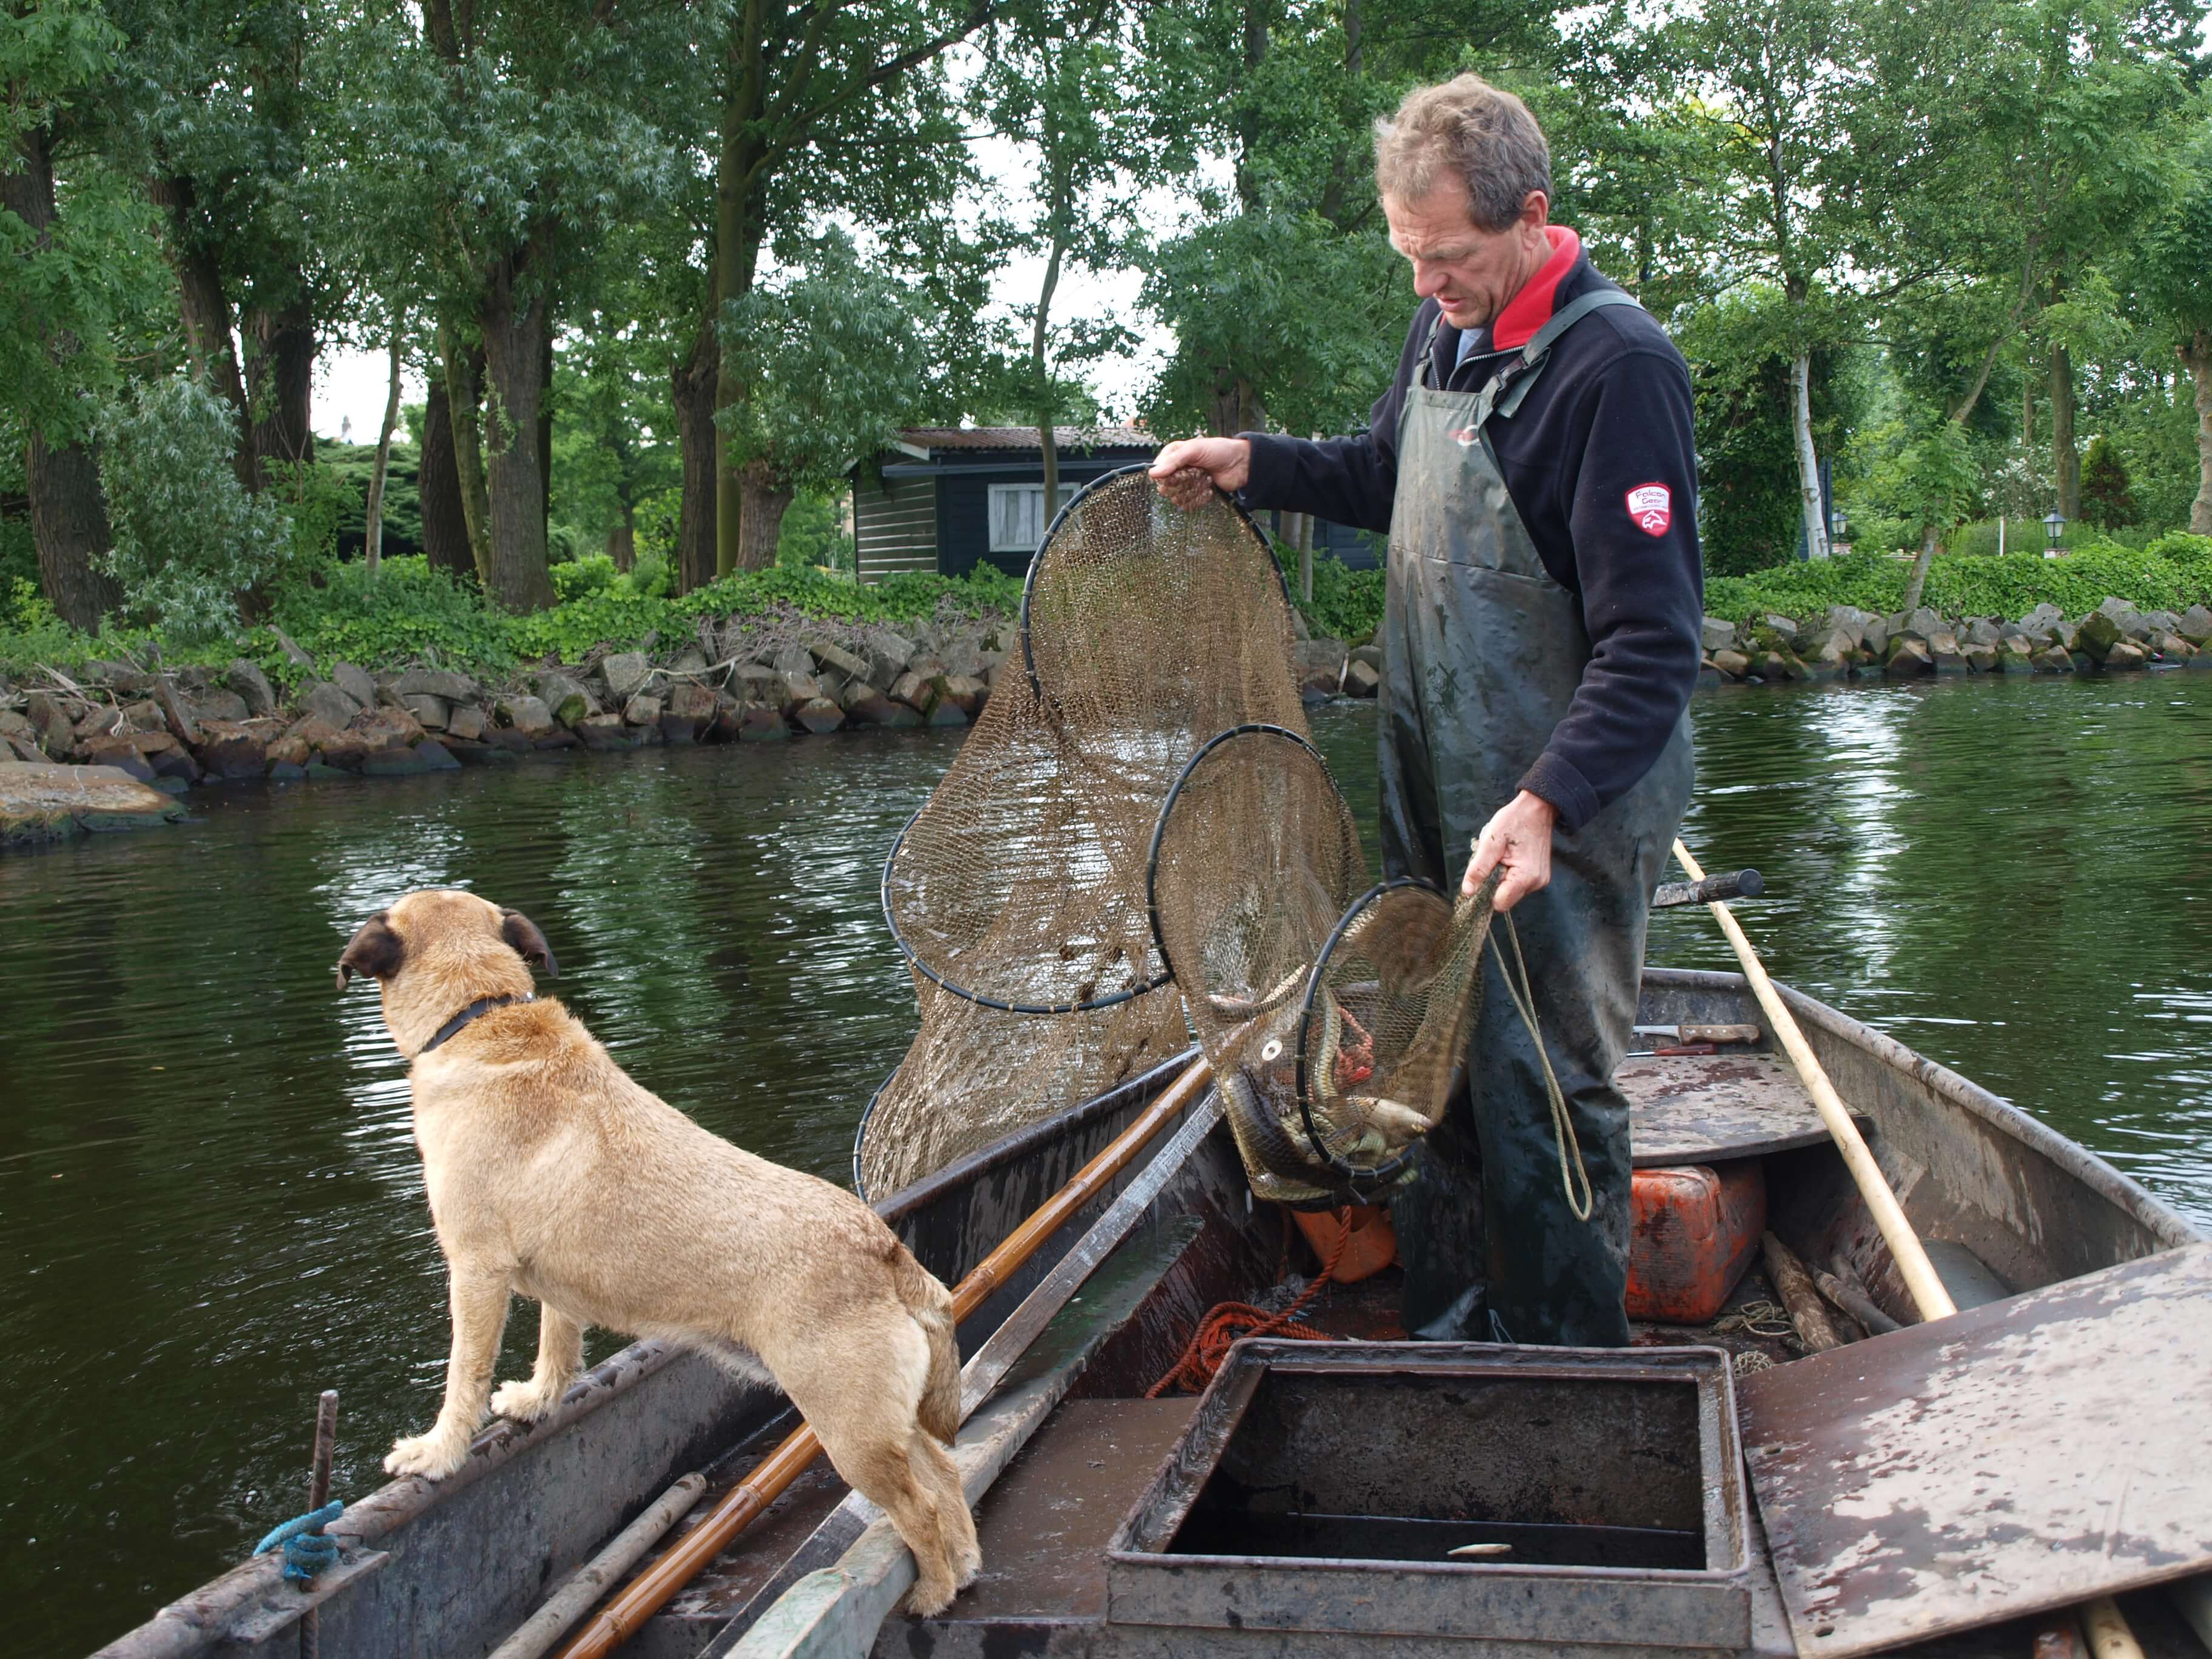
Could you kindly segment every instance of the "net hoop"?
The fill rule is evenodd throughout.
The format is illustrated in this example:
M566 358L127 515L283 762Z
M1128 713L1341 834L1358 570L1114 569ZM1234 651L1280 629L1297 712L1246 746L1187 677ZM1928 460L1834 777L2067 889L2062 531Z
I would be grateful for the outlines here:
M1419 1141L1385 1164L1370 1168L1352 1164L1340 1158L1330 1146L1313 1114L1310 1103L1312 1084L1307 1064L1316 998L1325 984L1326 969L1346 932L1386 893L1409 888L1426 890L1449 907L1449 901L1437 884L1420 877L1401 877L1376 884L1348 908L1324 943L1310 973L1299 1016L1294 1074L1295 1094L1302 1120L1313 1148L1335 1173L1354 1182L1371 1182L1386 1186L1409 1169L1419 1151Z
M924 961L907 939L896 921L892 890L893 873L908 831L931 803L926 799L902 825L885 860L879 882L879 902L891 938L913 969L937 987L966 1001L995 1011L1022 1015L1054 1016L1098 1011L1124 1003L1171 983L1172 973L1164 972L1140 983L1103 997L1057 1004L1012 1002L988 996L950 981Z
M1146 884L1147 911L1153 944L1170 980L1179 977L1162 932L1158 902L1158 866L1162 848L1175 808L1186 787L1213 750L1236 738L1259 734L1286 741L1304 752L1334 788L1334 780L1323 757L1310 741L1288 728L1269 722L1248 722L1225 729L1206 741L1183 766L1164 799L1153 830L1147 854ZM1203 995L1203 988L1184 987L1187 993L1195 988Z
M1040 568L1058 532L1074 509L1089 495L1131 474L1149 472L1150 463L1141 461L1110 470L1088 481L1054 513L1025 572L1018 621L1018 632L1025 672L1033 693L1042 705L1050 706L1037 671L1031 635L1031 604ZM1215 496L1233 511L1259 544L1276 577L1285 606L1291 605L1286 579L1265 535L1237 498L1213 485Z
M862 1152L867 1129L878 1103L896 1077L899 1068L895 1066L872 1093L855 1127L851 1153L852 1174L851 1185L854 1194L864 1202L869 1201L862 1165Z

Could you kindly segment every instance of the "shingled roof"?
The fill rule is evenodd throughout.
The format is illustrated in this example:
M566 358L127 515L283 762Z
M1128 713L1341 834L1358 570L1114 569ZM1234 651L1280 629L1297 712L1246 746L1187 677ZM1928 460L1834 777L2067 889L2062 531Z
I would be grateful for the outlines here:
M933 451L1034 450L1039 448L1036 427L923 428L902 429L898 436L908 446ZM1131 448L1149 451L1157 447L1159 441L1143 428L1117 425L1091 427L1066 425L1054 427L1055 447L1070 450Z

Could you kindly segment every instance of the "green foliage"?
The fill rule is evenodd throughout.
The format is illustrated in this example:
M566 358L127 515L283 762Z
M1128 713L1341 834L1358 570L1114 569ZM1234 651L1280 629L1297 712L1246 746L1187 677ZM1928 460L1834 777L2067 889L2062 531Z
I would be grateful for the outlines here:
M2110 441L2101 434L2092 442L2084 459L2081 483L2083 516L2105 531L2136 524L2142 515L2132 489L2129 472Z
M325 523L328 495L304 495L299 526L270 494L248 494L232 469L239 435L228 405L195 379L180 374L154 381L114 405L102 422L101 477L115 539L106 566L124 586L125 621L154 626L183 643L198 643L232 632L238 624L240 595L281 580L309 552Z
M373 667L417 659L499 672L512 664L515 654L507 619L491 607L474 586L464 587L419 555L387 559L374 578L358 561L336 565L316 584L297 584L278 596L270 620L313 655L325 672L340 659ZM264 667L289 679L296 674L278 655L260 657Z
M782 520L780 529L777 565L791 568L818 567L851 576L856 567L854 538L843 528L842 510L845 497L842 490L803 490L798 493Z
M1278 542L1274 549L1293 602L1304 616L1311 632L1317 637L1335 638L1354 646L1370 641L1380 626L1383 617L1386 572L1382 566L1356 571L1332 555L1317 551L1313 556L1313 598L1310 602L1298 598L1297 556L1294 549Z

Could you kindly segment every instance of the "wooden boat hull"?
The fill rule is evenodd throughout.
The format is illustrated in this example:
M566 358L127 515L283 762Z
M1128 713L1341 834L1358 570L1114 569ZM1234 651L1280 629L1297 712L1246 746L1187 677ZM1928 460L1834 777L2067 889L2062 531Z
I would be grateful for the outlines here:
M398 1480L354 1504L331 1530L358 1542L354 1565L313 1591L325 1659L488 1653L556 1583L684 1472L703 1468L723 1486L737 1479L795 1419L775 1392L740 1382L700 1357L641 1341L592 1370L545 1424L489 1430L460 1474L435 1486ZM1961 1244L2019 1292L2196 1241L2191 1223L2106 1164L1977 1085L1823 1004L1784 991L1843 1097L1872 1121L1876 1153L1923 1235ZM1226 1128L1218 1126L1164 1173L1140 1223L1007 1383L1048 1384L1073 1401L1135 1396L1170 1366L1207 1308L1273 1282L1281 1244L1278 1222L1255 1212ZM1103 1146L1182 1068L1176 1061L1039 1124L897 1194L879 1206L925 1265L952 1283ZM825 1473L790 1496L731 1553L732 1570L673 1604L623 1651L658 1656L727 1651L763 1609L775 1569L835 1504L840 1490ZM300 1595L279 1585L275 1562L266 1558L234 1568L100 1651L117 1659L210 1653L292 1656ZM1852 1261L1880 1297L1885 1256L1832 1152L1814 1147L1778 1154L1796 1170L1771 1224L1802 1249ZM1745 982L1735 975L1650 969L1638 1018L1650 1024L1761 1023ZM1109 1192L1074 1218L962 1328L963 1353L971 1352L1080 1239L1115 1195ZM1114 1651L1245 1651L1245 1644L1190 1632L1164 1647L1156 1631ZM884 1651L936 1641L940 1656L963 1645L951 1627L887 1628ZM1099 1641L1095 1622L1076 1618L1047 1645ZM779 1583L821 1562L799 1554ZM1146 1177L1141 1163L1113 1189Z

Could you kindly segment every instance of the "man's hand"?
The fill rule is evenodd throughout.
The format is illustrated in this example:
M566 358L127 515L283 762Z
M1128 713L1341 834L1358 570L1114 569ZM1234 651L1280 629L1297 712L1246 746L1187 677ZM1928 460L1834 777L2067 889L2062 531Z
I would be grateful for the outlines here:
M1212 499L1213 486L1231 493L1243 487L1249 477L1250 444L1243 439L1207 437L1173 442L1160 451L1149 471L1162 495L1187 512L1202 507Z
M1510 911L1522 898L1547 886L1550 879L1553 831L1558 814L1554 806L1525 789L1492 817L1481 831L1462 881L1462 894L1471 895L1495 866L1504 869L1494 898L1494 908L1500 912Z

